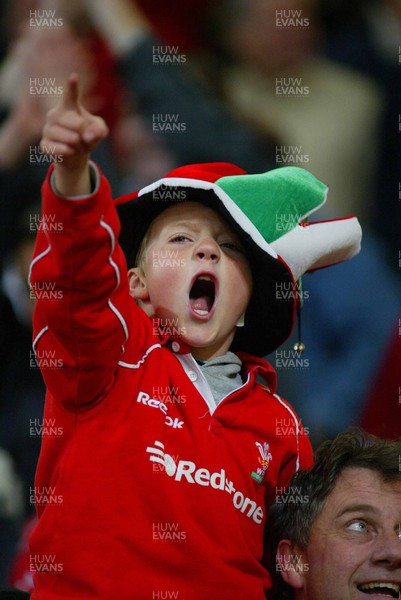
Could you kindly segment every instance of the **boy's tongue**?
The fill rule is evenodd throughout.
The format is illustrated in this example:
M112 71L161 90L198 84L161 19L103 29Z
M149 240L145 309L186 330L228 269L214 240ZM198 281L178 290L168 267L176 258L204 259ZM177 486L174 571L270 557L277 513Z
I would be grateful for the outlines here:
M201 311L204 315L210 311L211 305L211 301L210 297L206 296L200 296L202 297L194 298L190 299L191 306L193 310L197 311Z

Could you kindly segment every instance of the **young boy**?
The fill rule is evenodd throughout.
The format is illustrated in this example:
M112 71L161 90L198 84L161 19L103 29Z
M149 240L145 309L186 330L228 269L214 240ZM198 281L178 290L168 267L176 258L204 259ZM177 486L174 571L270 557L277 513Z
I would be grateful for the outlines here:
M303 215L324 202L326 187L303 170L249 176L236 166L220 163L182 167L153 185L118 201L122 225L120 240L130 268L127 280L125 256L117 242L120 222L106 180L88 160L90 150L108 133L104 122L90 114L79 104L77 76L71 75L63 102L47 116L42 144L64 158L51 169L43 190L43 221L31 270L31 285L37 296L33 345L47 385L43 441L36 482L39 524L31 538L31 565L35 575L34 600L65 598L121 600L161 598L234 600L263 599L272 582L264 561L266 507L299 467L308 468L312 462L311 446L293 409L275 393L276 377L272 367L259 357L279 347L291 330L296 296L277 298L277 291L293 285L293 278L312 266L321 267L354 254L359 230L352 220L351 249L342 241L323 258L312 227L292 227L288 256L297 265L293 272L265 241L276 230L273 210L294 209L299 195ZM299 258L298 239L304 245L305 236L314 258ZM42 293L46 287L58 290L57 301ZM44 489L59 501L39 502ZM280 422L290 424L285 433L277 433Z

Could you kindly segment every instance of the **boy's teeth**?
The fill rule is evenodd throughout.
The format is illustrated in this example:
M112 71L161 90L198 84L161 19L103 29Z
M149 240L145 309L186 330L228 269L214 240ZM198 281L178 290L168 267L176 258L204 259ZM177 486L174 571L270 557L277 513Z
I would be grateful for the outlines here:
M208 313L208 311L206 310L198 309L194 309L194 312L198 314L204 316L202 315L207 315Z

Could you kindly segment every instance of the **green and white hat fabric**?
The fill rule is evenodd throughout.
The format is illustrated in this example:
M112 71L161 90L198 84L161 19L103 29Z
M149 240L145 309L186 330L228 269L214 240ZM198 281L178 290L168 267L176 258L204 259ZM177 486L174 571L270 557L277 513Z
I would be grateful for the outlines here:
M232 348L261 356L271 353L283 343L292 331L297 303L296 281L306 272L331 265L350 258L360 251L361 229L355 216L320 222L306 223L305 219L323 205L327 196L327 187L306 170L298 167L283 167L260 174L248 174L240 168L228 163L203 163L178 168L159 180L135 193L126 195L116 200L121 223L120 242L130 268L135 264L135 258L144 235L151 223L163 210L176 203L188 201L199 202L216 210L241 237L251 266L254 287L252 297L245 315L245 326L237 330ZM278 293L284 289L290 293Z

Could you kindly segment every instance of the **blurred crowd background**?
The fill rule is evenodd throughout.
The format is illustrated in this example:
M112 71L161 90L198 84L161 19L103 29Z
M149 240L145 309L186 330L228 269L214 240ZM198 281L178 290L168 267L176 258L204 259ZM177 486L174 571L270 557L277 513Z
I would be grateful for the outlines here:
M184 163L216 161L232 161L252 173L292 164L306 168L330 186L328 204L318 212L317 220L357 214L364 232L361 254L352 261L303 278L302 341L307 347L301 356L292 349L299 332L283 347L267 358L278 371L279 393L295 406L314 445L354 424L387 438L401 436L401 323L399 274L401 267L401 0L201 0L18 0L2 0L0 7L0 259L0 585L8 583L29 591L32 585L27 548L28 533L35 523L34 476L43 424L44 385L31 348L31 318L35 301L27 285L29 265L40 220L40 187L50 162L38 149L46 112L57 102L69 72L79 72L84 105L107 120L111 134L93 156L108 177L115 196L137 189Z

